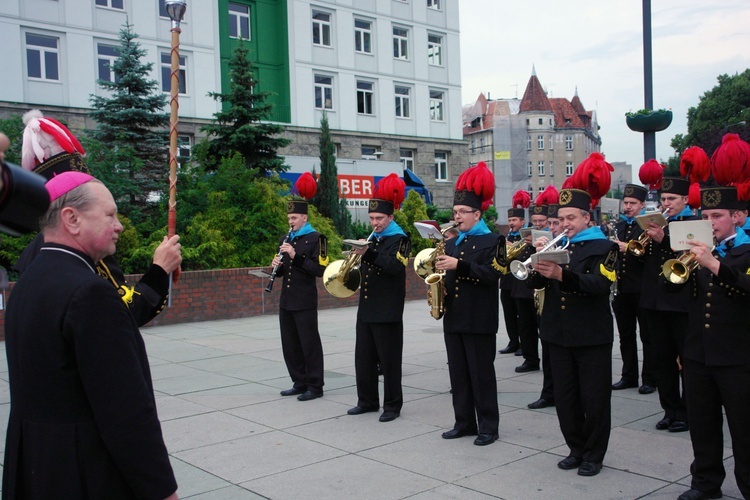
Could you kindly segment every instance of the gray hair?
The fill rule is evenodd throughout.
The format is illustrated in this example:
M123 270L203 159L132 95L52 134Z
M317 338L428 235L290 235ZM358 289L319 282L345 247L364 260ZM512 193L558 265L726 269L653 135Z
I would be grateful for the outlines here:
M39 220L40 231L43 233L48 230L55 229L59 222L61 210L64 208L69 207L82 211L87 209L93 203L95 196L87 186L92 183L104 184L95 178L71 190L50 203L48 210Z

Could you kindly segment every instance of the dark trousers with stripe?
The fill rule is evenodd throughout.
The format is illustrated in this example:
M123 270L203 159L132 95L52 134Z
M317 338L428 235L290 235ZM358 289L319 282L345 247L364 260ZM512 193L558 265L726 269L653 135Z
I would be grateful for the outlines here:
M401 381L402 377L403 322L381 323L358 322L356 326L355 366L358 401L357 405L366 408L379 408L378 373L377 368L378 362L382 370L384 382L384 390L383 411L389 411L400 412L403 405L403 397Z
M505 324L510 346L520 346L518 319L518 312L515 301L511 296L511 289L500 289L500 299L502 307ZM502 279L512 279L510 276Z
M316 309L311 309L299 311L289 311L280 307L279 315L282 350L287 369L296 389L307 389L315 393L322 393L324 382L324 359L321 341L318 329L318 313Z
M652 341L655 375L661 405L665 412L666 417L675 420L687 420L685 401L681 395L680 386L681 375L677 359L682 357L686 333L689 325L688 313L681 312L659 311L646 309L647 327Z

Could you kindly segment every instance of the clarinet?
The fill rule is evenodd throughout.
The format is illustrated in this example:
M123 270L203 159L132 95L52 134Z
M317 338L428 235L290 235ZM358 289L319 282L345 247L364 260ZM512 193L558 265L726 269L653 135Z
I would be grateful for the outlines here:
M272 292L275 277L279 267L280 263L279 261L274 267L270 276L268 285L265 289L266 292ZM281 245L282 245L288 242L293 231L293 227L290 227L289 231L286 236ZM282 253L280 249L276 256L277 258L281 259Z

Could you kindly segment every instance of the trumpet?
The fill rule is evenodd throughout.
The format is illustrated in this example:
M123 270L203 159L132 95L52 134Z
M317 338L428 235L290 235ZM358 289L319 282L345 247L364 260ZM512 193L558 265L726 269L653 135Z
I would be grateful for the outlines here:
M519 280L527 280L531 268L531 257L522 262L516 260L512 261L510 265L512 274ZM552 250L566 235L568 231L564 231L556 237L536 253L543 253ZM567 248L570 242L568 241L558 250L563 250Z
M276 274L281 263L277 263L273 268L267 287L265 289L266 292L272 292L274 282ZM282 245L288 242L290 238L293 231L293 226L290 226L289 231L286 236L282 243ZM275 258L281 259L282 253L280 248Z
M689 279L691 273L700 267L699 263L695 260L695 254L689 251L685 251L677 258L667 260L662 266L662 273L667 280L674 284L685 284Z
M637 239L628 241L626 249L627 251L637 257L644 256L646 247L650 242L651 238L645 230ZM662 214L665 219L669 210L667 208Z
M330 294L337 298L346 298L351 296L359 289L361 282L361 273L359 268L361 261L361 256L352 251L350 251L345 258L334 261L327 266L323 276L323 285ZM362 248L368 245L375 233L374 230L364 243L356 240L344 240L345 243L355 247Z

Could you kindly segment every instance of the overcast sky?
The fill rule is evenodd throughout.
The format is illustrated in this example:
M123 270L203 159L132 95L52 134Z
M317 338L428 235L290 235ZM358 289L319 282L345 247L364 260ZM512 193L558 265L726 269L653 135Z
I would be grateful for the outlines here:
M626 128L624 113L644 108L642 0L459 0L461 40L462 104L473 103L481 91L493 98L522 97L534 64L538 78L550 96L572 99L576 90L585 108L596 111L602 140L602 151L610 162L625 161L633 165L635 174L643 161L643 136ZM717 75L725 74L733 75L750 67L750 0L651 0L654 108L672 109L674 116L672 124L666 131L656 133L657 159L665 161L674 153L669 144L674 135L687 132L687 109L698 104L700 96L717 84Z

